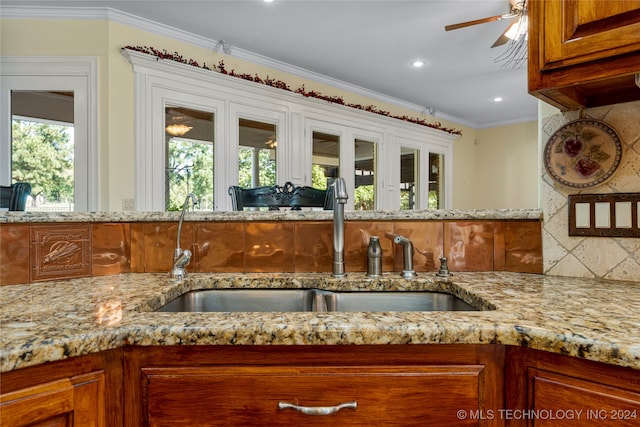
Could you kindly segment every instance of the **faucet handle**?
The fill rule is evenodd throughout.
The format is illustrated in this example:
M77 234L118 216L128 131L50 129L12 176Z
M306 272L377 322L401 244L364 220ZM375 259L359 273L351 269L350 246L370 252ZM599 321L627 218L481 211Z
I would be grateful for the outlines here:
M445 257L439 257L441 264L439 271L436 274L436 276L443 277L449 277L453 275L454 274L451 274L448 267L447 258Z

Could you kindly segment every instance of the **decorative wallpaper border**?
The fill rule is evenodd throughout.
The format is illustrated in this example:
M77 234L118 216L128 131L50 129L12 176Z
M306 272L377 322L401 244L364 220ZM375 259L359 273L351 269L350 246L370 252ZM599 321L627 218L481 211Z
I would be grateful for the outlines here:
M444 127L440 122L431 123L426 120L405 115L401 116L393 115L389 111L382 110L373 105L364 105L345 102L343 98L339 96L324 95L316 91L307 91L303 85L295 90L291 88L286 82L268 77L261 77L256 74L252 75L247 73L238 73L233 69L228 71L222 59L216 65L208 66L204 63L201 65L196 61L192 59L187 59L177 52L172 53L165 50L160 50L153 47L143 46L125 46L123 49L135 51L154 56L160 59L169 60L199 68L223 74L283 90L300 94L305 97L315 98L357 109L409 122L443 131L453 135L462 135L462 131L451 128Z

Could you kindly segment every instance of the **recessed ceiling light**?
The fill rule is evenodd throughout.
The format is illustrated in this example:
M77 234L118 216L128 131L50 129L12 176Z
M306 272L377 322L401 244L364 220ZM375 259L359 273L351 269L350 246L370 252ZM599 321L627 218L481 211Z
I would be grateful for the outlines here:
M493 101L496 102L502 102L503 100L503 98L501 97L497 97L493 98Z
M419 68L425 65L424 61L420 60L414 60L411 64L413 67L418 68Z
M273 2L275 0L263 0L264 2L269 3Z

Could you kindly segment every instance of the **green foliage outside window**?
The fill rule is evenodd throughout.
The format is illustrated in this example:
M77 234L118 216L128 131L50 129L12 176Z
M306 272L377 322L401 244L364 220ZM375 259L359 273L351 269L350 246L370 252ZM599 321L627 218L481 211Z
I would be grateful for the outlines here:
M34 199L49 202L72 202L74 198L74 143L71 137L72 126L52 124L26 120L12 120L12 182L29 182L32 188L31 195Z
M276 185L276 160L271 158L275 150L267 150L263 149L258 152L259 166L258 168L259 172L259 186ZM241 147L238 152L238 169L239 173L238 178L238 186L245 188L249 188L253 187L252 182L252 157L253 149L247 149Z
M312 187L319 189L327 189L327 179L324 172L324 168L317 164L313 164L312 167Z
M168 155L167 178L168 194L166 206L167 211L181 210L186 197L188 193L193 193L199 199L198 210L213 210L214 187L214 166L213 143L173 138L168 142Z
M372 210L375 208L374 203L374 185L363 185L356 188L354 194L354 208L357 210Z

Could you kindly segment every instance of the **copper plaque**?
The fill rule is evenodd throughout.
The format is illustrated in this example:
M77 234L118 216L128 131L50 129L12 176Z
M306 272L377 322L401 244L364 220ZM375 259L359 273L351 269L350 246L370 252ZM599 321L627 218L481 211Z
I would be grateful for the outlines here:
M91 232L90 225L62 225L52 226L32 226L30 231L31 237L31 256L32 262L31 281L38 281L56 279L82 277L91 276Z

